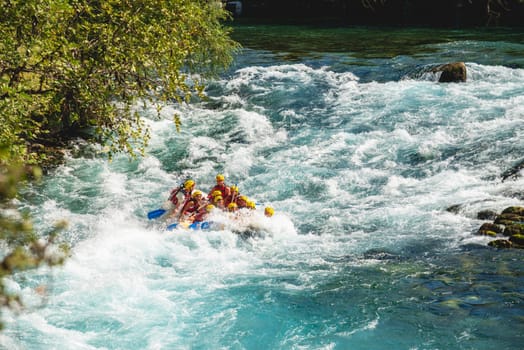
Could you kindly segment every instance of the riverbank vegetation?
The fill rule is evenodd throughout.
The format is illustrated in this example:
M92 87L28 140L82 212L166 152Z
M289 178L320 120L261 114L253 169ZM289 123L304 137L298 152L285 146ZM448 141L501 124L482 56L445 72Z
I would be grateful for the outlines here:
M78 137L107 146L109 156L115 152L126 152L133 156L143 153L149 139L149 131L134 107L140 102L149 103L160 106L166 103L188 101L193 95L202 95L205 79L214 76L231 62L238 45L229 36L229 31L222 23L229 16L219 1L197 0L151 0L90 2L86 1L34 0L26 1L2 0L0 8L0 214L2 248L0 255L0 305L11 306L19 303L18 296L9 294L3 283L4 279L20 270L36 267L43 263L54 265L63 261L63 254L58 258L51 258L47 252L55 241L56 231L44 235L33 231L28 213L20 213L13 202L26 179L40 177L42 167L60 154L59 150L70 141ZM173 119L179 126L180 118L174 114Z

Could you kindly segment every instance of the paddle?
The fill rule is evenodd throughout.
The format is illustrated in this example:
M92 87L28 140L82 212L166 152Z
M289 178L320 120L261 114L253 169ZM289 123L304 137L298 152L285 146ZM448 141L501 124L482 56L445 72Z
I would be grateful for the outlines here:
M200 223L201 222L193 222L188 228L195 230L197 230Z
M166 211L165 209L155 209L157 210L150 211L147 215L149 220L157 218L163 215Z
M165 228L170 231L176 228L178 224L179 223L174 223L169 225Z
M236 198L239 193L239 191L232 191L234 192L231 195L231 199L230 203L234 203L236 200ZM235 185L234 185L237 190L238 190L238 187L236 183Z
M149 212L147 215L149 220L151 220L159 217L163 215L168 210L162 209L161 208ZM176 191L175 195L183 186L183 182L177 189L176 187ZM173 195L173 192L175 192L175 190L173 190L170 195L169 200L171 200Z

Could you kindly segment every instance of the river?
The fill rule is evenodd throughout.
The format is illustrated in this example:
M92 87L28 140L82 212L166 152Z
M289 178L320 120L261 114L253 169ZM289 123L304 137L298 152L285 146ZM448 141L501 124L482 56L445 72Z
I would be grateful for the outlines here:
M486 246L491 238L473 235L484 221L477 219L477 212L523 204L524 177L502 180L501 175L524 158L524 32L513 29L447 30L309 27L305 26L237 25L233 37L244 45L233 66L207 88L208 99L186 106L167 104L158 119L153 108L140 109L153 133L147 156L132 161L122 154L109 163L99 148L81 146L45 179L27 190L19 206L32 212L38 232L46 232L56 220L65 219L70 223L60 238L71 246L71 256L64 266L18 274L8 284L23 295L27 310L16 315L4 310L5 328L0 336L0 346L9 349L413 349L522 349L524 330L524 250L497 250ZM257 203L257 213L269 204L276 209L272 219L260 218L263 235L246 239L232 230L190 231L165 231L159 222L147 220L146 213L161 206L172 188L190 176L207 193L219 172ZM427 69L433 65L464 60L469 77L466 83L439 84ZM173 112L181 115L182 129L178 133L172 120Z

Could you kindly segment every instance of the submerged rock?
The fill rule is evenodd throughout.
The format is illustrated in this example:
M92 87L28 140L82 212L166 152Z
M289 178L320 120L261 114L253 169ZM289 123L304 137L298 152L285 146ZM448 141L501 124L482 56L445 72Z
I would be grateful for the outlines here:
M489 246L497 248L511 248L513 245L511 241L503 239L497 239L499 240L494 240L489 242L488 245Z
M459 214L462 208L462 205L460 204L455 204L457 205L453 205L447 208L446 207L446 211L450 212L454 214Z
M477 213L477 219L482 220L495 220L498 214L495 211L491 210L483 210Z
M488 209L483 209L476 211L474 207L479 206L485 207L490 204L485 200L477 200L479 201L472 202L459 204L455 204L450 206L445 209L448 212L459 215L463 215L471 218L475 218L481 220L493 220L500 214L494 210Z
M524 169L524 160L521 160L521 161L514 165L509 169L502 173L501 178L502 176L502 181L504 181L509 178L515 179L521 176L522 169L523 171Z
M381 260L399 260L400 258L399 256L393 253L386 250L380 249L368 249L364 254L364 258L366 259Z

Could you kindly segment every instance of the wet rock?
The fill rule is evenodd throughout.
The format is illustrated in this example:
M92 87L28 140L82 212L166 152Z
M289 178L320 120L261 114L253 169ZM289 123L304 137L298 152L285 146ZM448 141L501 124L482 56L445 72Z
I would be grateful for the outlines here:
M519 222L524 221L524 216L508 212L507 213L503 213L497 216L494 221L495 224L510 225L516 222Z
M512 206L503 210L501 214L512 214L517 215L524 216L524 207L518 206Z
M367 250L364 254L364 259L383 260L398 260L399 256L393 253L386 250L380 249L369 249L371 250Z
M484 235L493 236L493 237L504 232L504 228L502 226L492 223L484 223L479 229L477 232L478 235Z
M514 223L505 227L503 234L506 236L523 235L524 233L524 224Z
M453 205L447 208L446 207L446 211L450 212L454 214L459 214L462 208L462 205L460 204L455 204L457 205Z
M523 160L513 166L509 169L502 173L501 178L502 176L502 181L504 181L509 178L515 179L520 176L521 176L521 172L524 168L524 160Z
M524 249L524 207L520 206L513 206L504 209L500 215L497 215L493 223L484 223L476 233L480 235L486 235L496 237L501 234L510 238L508 239L500 239L489 242L488 245L492 247L503 248L519 248Z
M477 219L482 220L495 220L498 214L495 211L491 210L483 210L477 213Z
M511 241L503 239L499 239L497 240L491 241L488 243L488 247L489 246L497 248L511 248L513 245Z
M435 73L441 72L440 79L439 77L439 82L443 83L452 82L466 82L467 76L466 67L464 62L453 62L455 63L450 63L438 66L432 69L432 72Z
M471 218L475 218L481 220L494 220L498 214L500 213L490 209L481 209L488 207L490 204L485 200L479 200L473 202L463 203L459 203L451 205L445 209L448 212L459 215L463 215Z
M460 246L461 251L468 252L482 250L489 249L486 245L475 243L470 243Z
M524 248L524 234L514 234L516 235L512 235L509 239L511 243L512 243L514 247Z

